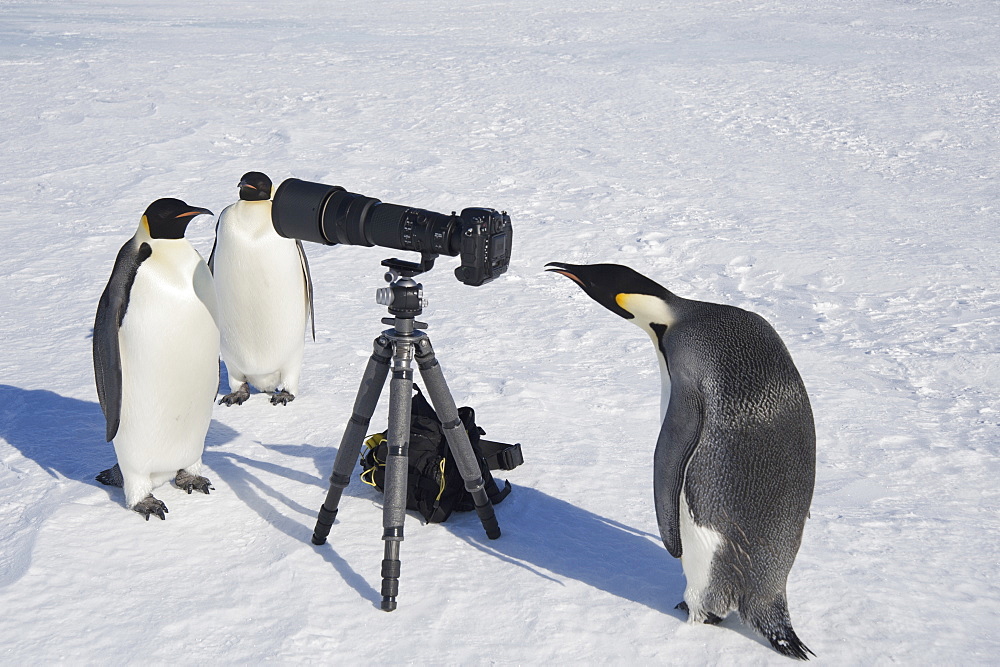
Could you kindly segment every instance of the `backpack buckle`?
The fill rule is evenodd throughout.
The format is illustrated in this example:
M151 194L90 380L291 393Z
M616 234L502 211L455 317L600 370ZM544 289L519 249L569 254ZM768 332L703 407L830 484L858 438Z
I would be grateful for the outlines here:
M507 471L514 469L524 461L520 443L515 444L497 453L497 464L499 469Z

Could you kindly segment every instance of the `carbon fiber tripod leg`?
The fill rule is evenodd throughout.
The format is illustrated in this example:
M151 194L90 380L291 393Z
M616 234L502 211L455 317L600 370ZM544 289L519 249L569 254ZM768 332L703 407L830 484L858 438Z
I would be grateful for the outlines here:
M316 545L324 544L337 515L343 490L348 486L351 473L358 459L362 445L388 373L392 347L390 340L383 334L374 340L373 351L363 375L356 398L352 415L344 432L335 460L327 496L319 512L311 542Z
M421 375L434 408L442 423L444 435L464 481L466 490L472 495L476 510L489 539L498 539L501 533L492 503L489 498L478 461L458 412L455 402L449 390L441 369L428 338L425 336L416 341L416 358Z
M382 564L381 609L388 611L396 610L400 570L400 546L402 541L406 507L409 438L413 384L413 371L411 367L413 343L406 339L397 339L393 358L392 377L390 381L390 400L388 420L388 453L386 462L385 489L383 511L383 539L385 543L384 557Z

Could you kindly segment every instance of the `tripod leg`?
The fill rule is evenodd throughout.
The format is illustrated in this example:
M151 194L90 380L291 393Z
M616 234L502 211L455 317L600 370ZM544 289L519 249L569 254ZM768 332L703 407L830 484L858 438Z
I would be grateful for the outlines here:
M385 547L381 573L383 577L381 591L383 597L381 607L384 611L392 611L397 607L398 581L400 574L400 546L403 539L403 529L405 516L408 466L408 453L412 397L413 375L411 364L413 352L412 341L397 339L390 383L390 402L388 420L388 454L386 464L383 522Z
M311 542L316 545L324 544L337 515L339 503L344 489L348 486L351 473L357 462L364 439L388 373L392 343L384 336L380 336L374 340L373 351L363 375L356 398L352 415L343 434L330 479L330 486L324 503L319 512Z
M477 513L489 539L497 539L501 534L492 503L485 488L479 463L457 411L455 402L449 390L428 338L424 336L416 342L416 357L421 374L434 408L442 422L444 435L465 483L465 488L472 496Z

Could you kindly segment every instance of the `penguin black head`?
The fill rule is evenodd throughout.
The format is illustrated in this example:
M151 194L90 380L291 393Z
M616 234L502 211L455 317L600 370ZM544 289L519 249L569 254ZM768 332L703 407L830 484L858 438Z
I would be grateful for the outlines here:
M190 206L181 200L173 198L163 198L155 201L149 205L143 215L143 220L147 227L151 238L156 239L183 239L186 228L193 217L201 214L214 215L209 209Z
M269 200L271 196L272 186L272 182L268 176L260 172L251 171L243 175L239 184L240 199L247 201L260 201Z
M669 305L676 297L662 286L626 266L613 264L574 265L558 262L549 262L546 270L559 273L573 280L593 299L612 312L641 326L652 323L669 325L674 319Z

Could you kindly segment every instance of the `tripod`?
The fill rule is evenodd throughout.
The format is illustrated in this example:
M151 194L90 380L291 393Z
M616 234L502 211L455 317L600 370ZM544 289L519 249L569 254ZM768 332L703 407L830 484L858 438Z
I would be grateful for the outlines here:
M375 339L372 354L362 377L351 417L344 432L335 460L326 499L319 511L311 542L316 545L324 544L337 515L342 494L348 484L391 365L390 400L388 415L388 445L383 512L383 537L385 548L382 564L381 609L388 612L396 609L400 571L399 555L406 509L407 466L413 380L412 361L415 357L431 402L441 420L445 437L488 538L497 539L501 533L492 504L487 493L479 464L427 335L418 330L429 326L413 319L423 313L422 285L414 281L413 277L432 268L435 255L424 255L420 264L393 259L381 262L389 269L384 277L390 285L377 291L376 303L387 306L391 317L381 319L382 323L393 326Z

